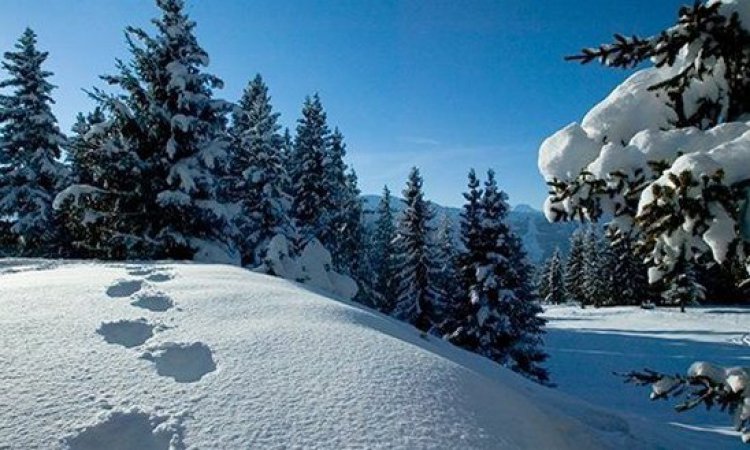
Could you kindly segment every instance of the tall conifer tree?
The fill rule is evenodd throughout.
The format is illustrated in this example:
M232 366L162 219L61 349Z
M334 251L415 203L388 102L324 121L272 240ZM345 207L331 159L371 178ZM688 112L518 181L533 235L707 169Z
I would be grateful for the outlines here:
M0 82L0 88L9 89L10 93L0 95L0 223L0 232L6 233L0 239L6 243L10 254L32 256L60 256L60 221L52 206L54 198L65 182L68 175L67 170L60 161L61 149L65 143L65 138L58 128L57 121L51 110L53 85L47 79L54 74L42 68L49 54L37 49L37 35L28 27L15 45L16 51L5 52L2 67L10 76Z

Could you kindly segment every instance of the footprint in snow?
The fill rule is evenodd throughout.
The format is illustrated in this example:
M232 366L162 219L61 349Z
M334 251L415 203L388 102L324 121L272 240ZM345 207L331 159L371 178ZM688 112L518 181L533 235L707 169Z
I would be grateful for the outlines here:
M115 322L102 323L96 332L103 336L105 341L111 344L121 345L127 348L135 347L143 344L153 336L156 326L148 323L145 319L135 320L123 320Z
M176 381L182 383L191 383L199 381L203 376L216 370L216 365L213 359L213 354L210 348L202 342L196 342L191 344L167 342L151 348L140 357L144 359L153 362L159 375L172 378Z
M107 288L106 293L109 297L116 298L128 297L142 289L143 281L141 280L120 280L113 285Z
M105 448L109 450L173 450L184 449L182 438L184 430L180 420L169 416L163 416L147 413L137 409L133 409L125 411L110 411L101 416L97 423L82 428L62 440L64 447L70 450L97 450Z
M133 306L149 310L155 312L164 312L174 307L174 303L170 297L165 294L156 292L158 293L146 293L137 295L135 301L131 302Z
M168 281L174 278L172 274L164 272L161 272L157 273L153 273L146 277L146 280L152 282L159 283Z

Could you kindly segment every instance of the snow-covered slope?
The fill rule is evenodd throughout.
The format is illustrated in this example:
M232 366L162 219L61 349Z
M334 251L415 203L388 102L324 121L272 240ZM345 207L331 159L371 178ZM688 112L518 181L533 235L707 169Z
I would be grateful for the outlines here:
M326 298L293 283L228 266L209 265L68 263L7 260L0 262L0 449L92 449L275 448L484 448L545 449L670 448L663 438L645 431L641 422L626 420L530 382L482 358L457 349L391 319L350 304Z
M579 225L572 223L549 223L542 212L524 204L514 206L508 215L511 228L522 240L530 260L535 263L541 263L553 253L555 248L559 248L563 253L567 253L569 249L569 238ZM460 231L460 208L449 207L430 202L435 214L434 226L438 226L443 217L447 217L451 222L456 233ZM366 223L371 224L377 219L377 207L381 197L374 195L367 195L362 197L365 204L365 211ZM403 202L395 197L392 206L397 212L403 211Z

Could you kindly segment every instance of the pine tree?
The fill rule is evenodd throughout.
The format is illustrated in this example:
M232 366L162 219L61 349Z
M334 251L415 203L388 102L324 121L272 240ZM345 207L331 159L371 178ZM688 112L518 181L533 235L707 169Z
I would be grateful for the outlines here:
M97 234L106 236L103 251L105 257L196 259L228 262L235 261L225 205L217 201L219 167L226 154L225 114L228 110L228 103L213 98L212 89L222 87L221 80L202 71L208 64L208 54L199 46L194 33L195 23L185 14L183 0L156 0L163 15L154 21L157 31L154 37L139 28L127 28L127 35L132 62L118 62L119 74L103 77L108 83L121 89L121 94L108 94L96 89L92 95L108 116L107 120L86 134L84 148L104 154L99 162L79 164L95 184L71 186L59 201L84 202L85 215L106 229Z
M585 296L583 289L584 279L584 259L585 255L584 242L584 233L582 229L577 229L572 235L570 239L570 250L565 269L565 290L570 300L580 302L583 304Z
M306 98L298 124L293 154L290 159L291 191L293 198L292 215L296 222L302 240L301 247L309 240L320 236L328 224L328 212L327 207L331 204L330 193L326 184L326 159L330 137L326 115L318 95Z
M529 262L520 237L510 230L508 238L510 253L509 259L511 269L505 275L504 285L515 292L515 300L510 306L511 342L510 356L512 361L510 365L511 369L542 383L546 383L549 379L549 373L541 364L549 357L543 350L544 343L543 338L546 320L541 317L543 310L534 292L532 279L533 275L533 269Z
M416 166L411 171L403 194L406 205L397 227L395 240L398 250L398 261L396 273L398 286L398 294L394 311L396 317L409 323L424 331L434 330L436 324L436 313L439 309L438 303L441 297L434 283L435 275L439 270L434 261L434 245L430 239L432 230L429 223L433 215L422 191L423 180Z
M335 268L343 273L354 274L364 262L362 258L364 229L363 216L363 207L356 172L348 169L344 159L346 152L346 147L343 136L337 127L332 134L327 149L324 167L324 183L328 194L325 198L327 204L320 205L320 209L324 211L322 228L318 236L321 241L331 251Z
M543 298L546 302L554 304L561 304L565 302L566 296L564 282L564 266L561 254L557 247L549 259L546 276L548 289L546 294Z
M613 276L612 303L618 305L638 305L649 300L650 289L647 278L647 269L641 258L636 253L634 237L629 233L619 230L610 229L607 236L609 243L612 261L612 268L608 271Z
M458 263L458 250L456 246L453 226L449 217L444 215L435 232L435 249L434 258L438 268L435 277L435 290L443 295L440 302L441 310L436 311L436 321L443 329L446 322L454 320L457 314L460 314L459 301L464 295L459 282L461 278Z
M662 294L665 304L669 305L680 306L680 311L684 313L687 306L693 306L699 304L705 297L705 290L696 279L694 268L692 263L688 261L683 257L668 281L667 288Z
M283 154L283 137L279 135L278 114L273 112L267 87L260 75L256 75L246 88L240 101L233 114L233 121L229 131L232 141L232 151L229 157L226 192L227 200L237 205L238 210L234 220L238 233L238 242L243 265L254 267L262 263L270 241L275 236L279 234L290 238L294 236L289 216L291 205L291 197L284 191L288 183Z
M481 199L484 191L480 187L480 182L477 177L474 169L470 169L468 176L468 191L463 194L465 201L461 214L461 220L460 224L461 238L465 251L459 255L459 265L461 268L461 287L464 292L469 292L474 282L475 276L473 264L481 259L482 255L482 249L480 245L480 238L482 214Z
M499 190L493 173L490 169L483 193L476 206L478 187L473 171L469 176L469 190L462 220L462 236L464 243L472 243L471 250L468 245L461 260L463 274L472 274L472 281L461 311L468 314L457 323L458 327L446 336L450 341L471 351L478 353L542 382L546 381L548 376L545 370L537 365L547 357L540 349L543 321L539 316L542 308L536 303L531 282L531 267L526 260L520 239L511 232L506 222L508 209L505 194ZM476 208L478 208L478 221L473 220L477 217Z
M335 212L335 218L331 226L336 232L336 239L331 239L329 246L331 250L334 266L336 270L352 277L360 287L357 300L364 304L373 304L373 286L367 245L368 239L363 217L364 209L356 173L353 169L346 175L343 188L338 197L340 203Z
M373 288L375 292L374 306L383 313L388 314L392 312L398 296L397 271L396 263L397 251L394 241L396 236L395 220L390 190L385 185L382 197L378 205L377 215L372 238L372 263L375 279Z
M34 32L27 28L15 46L17 52L5 52L2 66L10 77L0 82L0 88L11 89L9 94L0 96L0 222L4 222L0 229L7 234L0 239L10 246L9 250L13 255L36 256L59 256L61 252L60 221L52 206L55 196L65 183L68 175L67 169L60 161L61 149L65 144L65 138L58 128L57 121L51 110L53 85L47 79L54 74L42 68L49 54L37 50L37 38Z
M550 292L550 272L552 264L552 257L549 257L543 262L541 267L538 268L536 275L536 291L539 297L546 300Z
M596 307L601 307L607 298L608 292L608 283L605 276L602 271L605 262L603 255L605 248L601 238L593 226L587 229L584 236L584 243L583 272L581 289L582 289L581 307L583 308L587 305L592 305Z

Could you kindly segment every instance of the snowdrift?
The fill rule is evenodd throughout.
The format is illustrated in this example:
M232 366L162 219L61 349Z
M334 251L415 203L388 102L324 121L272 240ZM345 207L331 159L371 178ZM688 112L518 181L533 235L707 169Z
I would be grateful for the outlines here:
M66 263L25 260L0 260L0 448L91 450L95 449L278 448L486 448L541 449L658 448L660 440L616 416L527 381L489 361L422 334L415 329L359 307L315 294L291 282L223 265Z

